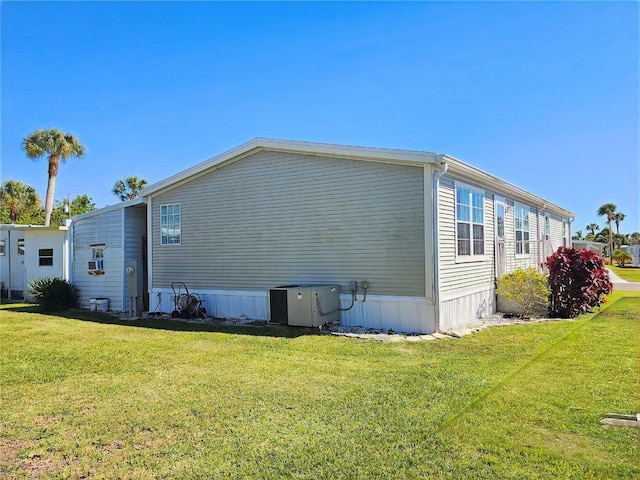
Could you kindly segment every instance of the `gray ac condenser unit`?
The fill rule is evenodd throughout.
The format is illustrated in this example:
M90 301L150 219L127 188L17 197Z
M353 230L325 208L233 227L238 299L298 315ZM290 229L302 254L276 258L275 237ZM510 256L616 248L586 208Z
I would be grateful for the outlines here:
M271 321L285 325L313 327L317 327L327 323L340 322L339 285L318 285L306 284L304 285L287 285L275 287L269 290Z

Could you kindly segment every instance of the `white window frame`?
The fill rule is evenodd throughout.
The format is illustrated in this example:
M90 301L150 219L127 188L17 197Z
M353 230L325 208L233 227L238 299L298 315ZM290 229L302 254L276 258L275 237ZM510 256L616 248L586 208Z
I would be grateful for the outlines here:
M181 216L182 218L181 209L181 203L173 203L171 204L165 204L160 206L160 245L164 246L181 245ZM175 221L175 213L168 214L168 207L178 207L178 215L177 213L178 223L177 227L173 224L169 222L170 215ZM169 241L171 237L176 237L177 235L178 241ZM167 220L167 225L163 225L165 217ZM173 231L173 236L168 232L171 230ZM162 231L166 229L166 234Z
M567 247L568 246L568 237L569 239L568 230L568 224L567 222L563 220L562 224L563 246Z
M5 256L5 240L0 240L0 256Z
M545 215L545 240L548 241L550 240L550 231L551 233L550 226L550 217L547 215Z
M530 233L531 229L530 214L532 208L524 204L514 203L514 228L515 250L516 258L526 258L530 256L531 252L531 237ZM522 215L522 228L518 229L518 209L522 209L523 212L526 211L526 216ZM522 232L522 240L518 241L518 231ZM522 246L520 253L518 250L519 242ZM525 241L525 233L526 233L528 237ZM526 230L524 229L525 223L526 219Z
M486 238L487 234L486 219L486 206L485 204L486 194L485 190L479 188L462 182L454 181L454 224L456 261L457 263L483 261L487 261L486 248ZM469 224L469 232L470 236L469 241L470 255L460 254L458 248L458 223ZM469 190L469 220L458 220L458 189ZM473 221L473 193L482 195L482 223ZM473 230L474 225L483 226L482 247L483 254L474 254L474 241Z
M17 241L17 255L23 256L24 254L25 256L25 239L23 238L19 238Z
M88 274L93 275L99 275L104 274L104 250L105 244L91 244L90 247L92 251L92 256L88 263Z

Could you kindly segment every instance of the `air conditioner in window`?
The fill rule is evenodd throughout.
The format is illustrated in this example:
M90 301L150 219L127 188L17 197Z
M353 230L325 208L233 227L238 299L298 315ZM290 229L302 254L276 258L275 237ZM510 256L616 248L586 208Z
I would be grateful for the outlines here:
M88 261L88 266L89 274L93 274L94 275L98 273L99 272L103 272L103 259L93 259Z

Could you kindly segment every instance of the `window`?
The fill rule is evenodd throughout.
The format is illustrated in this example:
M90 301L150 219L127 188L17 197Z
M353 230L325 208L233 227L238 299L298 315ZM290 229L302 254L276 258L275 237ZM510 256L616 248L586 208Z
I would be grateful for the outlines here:
M529 207L516 204L514 210L515 214L516 254L522 255L526 255L530 254L529 221Z
M550 218L547 216L545 216L545 240L549 241L548 240L550 239Z
M18 239L17 244L17 254L20 255L24 255L25 253L25 240L23 239Z
M484 255L484 192L476 190L471 187L456 184L456 218L457 252L457 256L471 256Z
M161 244L166 245L181 244L181 217L180 204L161 205Z
M92 275L96 275L104 273L104 244L95 244L91 245L92 253L92 259L88 263L88 273Z
M563 246L565 246L566 247L568 243L568 227L567 223L563 221L562 225L563 237Z
M505 239L505 205L502 203L496 203L496 234L499 239Z
M5 254L5 242L4 240L0 240L0 256L4 256Z
M39 260L39 266L53 266L53 249L40 249L38 250Z

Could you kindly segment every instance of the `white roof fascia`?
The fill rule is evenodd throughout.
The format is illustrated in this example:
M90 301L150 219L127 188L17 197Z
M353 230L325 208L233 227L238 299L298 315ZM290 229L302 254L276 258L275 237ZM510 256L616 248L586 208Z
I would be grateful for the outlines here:
M263 150L310 155L338 157L390 163L398 163L412 165L436 162L436 154L429 152L350 146L308 142L272 139L258 137L235 148L198 164L190 168L148 187L140 192L140 196L150 196L164 190L176 187L203 174L208 173L228 162L235 161Z
M141 204L146 204L147 200L140 196L140 197L130 200L111 205L95 210L73 217L72 216L72 221L82 220L106 213L116 210L125 208L130 207Z
M28 230L41 231L67 231L69 227L56 225L46 227L42 225L12 224L0 224L0 230L9 230L24 231Z
M522 188L453 157L445 154L441 159L449 164L449 169L448 173L465 180L473 182L481 186L487 186L496 192L524 202L530 205L567 218L571 218L576 216L574 213L559 206Z

